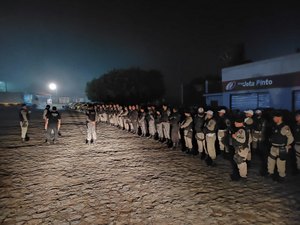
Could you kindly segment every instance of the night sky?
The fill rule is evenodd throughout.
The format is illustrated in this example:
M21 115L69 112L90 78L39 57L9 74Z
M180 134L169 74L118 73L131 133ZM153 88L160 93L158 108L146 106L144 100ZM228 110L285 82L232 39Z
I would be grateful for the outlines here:
M105 1L48 0L30 1L0 0L0 79L9 83L8 87L10 91L27 90L35 90L41 92L49 92L47 86L50 81L57 82L59 95L84 95L86 82L112 69L117 68L139 67L143 69L158 69L165 75L167 87L167 97L172 100L179 98L179 88L180 80L187 84L193 78L210 74L217 74L220 70L220 56L227 49L240 43L245 43L246 58L254 61L269 58L295 53L300 46L300 7L296 5L297 1L284 1L270 5L261 1L234 1L180 1L140 1L115 0Z

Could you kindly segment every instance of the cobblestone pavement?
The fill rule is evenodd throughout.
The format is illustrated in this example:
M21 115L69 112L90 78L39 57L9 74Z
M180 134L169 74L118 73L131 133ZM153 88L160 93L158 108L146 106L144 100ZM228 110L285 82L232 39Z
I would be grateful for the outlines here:
M63 118L62 137L57 145L43 145L44 136L40 113L33 112L29 133L31 137L30 141L24 144L20 142L18 125L16 112L3 114L3 109L1 114L0 137L0 224L55 224L59 225L76 224L144 224L158 225L223 224L300 224L300 187L299 176L289 177L286 183L282 184L275 183L258 176L255 164L250 170L248 183L229 182L230 164L222 159L217 160L218 166L213 168L206 167L199 157L187 156L179 150L170 150L157 142L139 137L105 124L98 124L98 140L96 145L87 146L84 142L85 138L84 116L73 112L63 112Z

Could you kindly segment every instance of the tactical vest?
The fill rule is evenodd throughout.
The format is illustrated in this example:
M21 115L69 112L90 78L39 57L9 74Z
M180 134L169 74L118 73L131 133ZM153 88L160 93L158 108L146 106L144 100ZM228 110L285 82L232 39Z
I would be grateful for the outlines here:
M206 133L216 133L216 124L213 130L209 130L207 127L209 123L210 120L215 120L212 118L210 119L208 119L205 123L204 125Z
M226 130L227 128L226 119L228 118L224 117L219 117L218 122L217 120L218 129L221 130Z
M265 120L262 118L257 118L254 120L253 129L253 130L258 131L262 131L264 126Z
M23 109L20 109L19 113L19 117L20 121L22 121L23 123L24 119L22 113L22 111L25 111L26 112L26 116L28 120L29 118L28 119L28 114L27 110Z
M95 110L89 110L87 113L88 119L92 121L96 121L96 114Z
M294 137L295 143L300 144L300 125L296 125L294 131Z
M168 119L169 115L169 111L168 110L164 111L164 109L161 113L161 117L162 115L161 120L163 122L168 122L169 118Z
M281 134L281 132L282 128L286 125L283 123L279 124L281 125L274 125L272 128L272 133L270 139L270 140L272 144L281 145L286 145L287 143L288 138L285 136Z
M202 116L196 115L194 119L195 128L195 132L198 133L203 132L203 128L205 120L204 116Z
M232 141L234 147L246 148L249 147L249 133L245 127L241 127L243 128L239 128L238 131L242 129L243 130L245 131L246 139L245 137L245 142L243 143L238 142L237 140L233 138Z
M183 129L190 131L194 130L193 129L193 119L192 122L185 128Z

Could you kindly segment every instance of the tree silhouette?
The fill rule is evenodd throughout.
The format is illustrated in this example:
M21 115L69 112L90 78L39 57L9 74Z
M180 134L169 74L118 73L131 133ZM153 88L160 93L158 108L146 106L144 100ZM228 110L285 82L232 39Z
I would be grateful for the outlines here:
M151 70L147 71L136 68L131 68L129 69L119 69L113 70L87 83L86 88L86 92L87 96L91 101L108 102L113 102L122 104L135 103L146 103L161 99L165 92L165 88L162 74L156 70Z

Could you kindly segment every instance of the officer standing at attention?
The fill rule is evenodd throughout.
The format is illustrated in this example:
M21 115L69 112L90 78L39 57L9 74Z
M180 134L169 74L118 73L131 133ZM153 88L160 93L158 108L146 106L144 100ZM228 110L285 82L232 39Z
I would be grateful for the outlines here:
M297 164L297 168L299 172L300 168L300 111L297 111L295 117L296 123L293 130L294 132L293 131L295 142L294 149L295 149Z
M262 116L262 111L260 110L256 110L255 112L255 116L253 120L252 141L252 149L259 157L261 161L260 175L264 176L267 175L267 167L268 151L266 146L266 142L265 142L267 122L266 121Z
M177 108L175 107L174 107L170 116L169 115L169 119L171 127L171 137L172 145L169 145L169 147L172 147L174 149L178 147L180 139L180 125L181 117L179 113Z
M147 126L146 115L145 109L142 106L140 109L140 114L138 116L138 123L141 129L141 137L146 137L146 136L148 132Z
M231 124L230 120L226 117L226 113L225 109L222 109L218 111L218 117L217 121L218 133L217 131L219 147L222 154L225 159L226 157L226 156L229 152L229 139L228 134L229 136L229 131Z
M45 124L45 129L47 132L47 142L49 145L51 140L52 142L52 138L51 136L53 130L54 136L53 143L56 143L58 139L58 133L61 126L61 116L59 112L58 112L56 107L54 106L53 105L52 110L47 116L47 118Z
M198 108L198 112L194 117L194 121L195 137L198 146L198 150L202 160L205 159L206 146L205 143L205 136L203 131L205 119L205 116L204 109L201 107Z
M165 103L162 107L161 115L161 119L162 125L163 133L165 140L164 140L168 146L169 145L171 144L170 130L170 126L169 117L171 113L167 105Z
M248 151L247 161L249 167L250 165L250 163L252 158L251 147L252 140L252 136L253 122L254 124L253 117L254 113L253 110L246 110L248 111L244 111L246 117L244 121L244 124L247 131L249 135L248 143L249 147L249 153Z
M87 132L87 136L86 141L87 144L96 143L97 136L96 135L96 128L97 114L95 110L93 105L91 104L89 104L88 109L86 113Z
M192 153L193 145L192 146L193 129L193 119L190 111L186 109L184 113L185 115L185 119L182 124L181 127L181 129L184 129L184 137L185 145L186 149L182 150L184 151L188 154Z
M204 129L203 129L205 136L207 148L207 152L208 156L206 160L207 165L210 166L215 166L215 162L214 161L216 158L216 151L215 147L216 137L216 132L217 128L216 121L213 117L213 111L209 110L206 113L206 120L204 125Z
M269 175L273 180L277 180L279 182L284 182L284 181L286 174L286 160L288 151L291 147L292 142L293 143L294 139L289 126L286 125L283 121L283 117L281 113L279 112L275 112L273 116L273 120L274 124L272 128L272 134L271 132L270 142L272 146L270 152L268 159L268 171ZM278 179L274 176L275 164L277 164L277 167L279 175Z
M22 106L19 112L20 125L21 129L21 138L22 142L27 141L25 140L29 140L29 139L27 135L28 128L29 124L29 112L27 107L26 104L22 104Z
M148 107L148 122L149 134L149 138L154 138L156 133L155 119L155 115L156 111L154 106L150 107Z
M235 148L235 153L233 159L236 164L238 168L239 173L238 175L233 172L233 174L231 174L231 179L234 181L239 180L240 178L245 180L247 177L247 165L246 160L249 150L248 140L249 138L249 134L244 126L244 121L242 117L238 116L235 120L234 127L235 125L236 130L237 131L232 134L232 139L234 150Z

